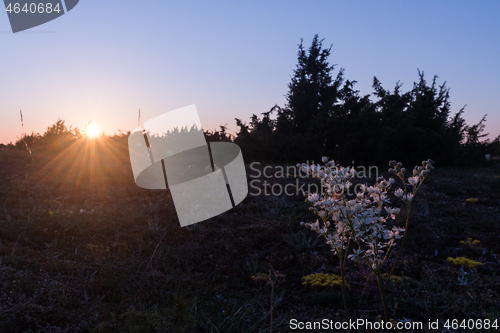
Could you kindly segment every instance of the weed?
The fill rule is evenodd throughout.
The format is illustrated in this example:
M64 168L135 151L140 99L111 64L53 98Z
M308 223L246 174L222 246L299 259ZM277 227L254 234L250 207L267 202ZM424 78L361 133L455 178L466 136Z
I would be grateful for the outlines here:
M293 234L282 237L282 240L293 248L296 252L301 252L305 250L314 250L325 246L325 244L321 242L318 237L310 237L304 234L301 236L294 234Z

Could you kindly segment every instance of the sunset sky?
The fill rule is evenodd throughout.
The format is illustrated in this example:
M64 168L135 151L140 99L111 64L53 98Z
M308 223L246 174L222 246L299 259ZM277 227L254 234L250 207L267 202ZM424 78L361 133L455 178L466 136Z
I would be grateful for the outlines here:
M424 71L429 83L438 74L438 85L447 82L453 115L466 105L464 117L468 124L475 124L487 113L486 131L492 140L500 133L500 2L496 0L476 2L451 0L343 1L179 1L83 0L71 11L56 20L13 35L6 12L0 15L0 143L15 142L21 135L19 109L23 111L25 132L43 132L60 117L66 124L82 128L90 121L97 123L108 135L119 130L127 131L136 128L139 107L143 122L163 113L195 103L204 129L212 130L227 123L231 133L236 132L235 117L248 122L251 115L268 111L276 104L284 106L288 83L296 65L298 45L302 37L308 48L314 35L318 33L326 48L333 44L330 64L337 64L334 73L345 67L345 78L359 82L355 87L363 94L372 94L373 76L377 77L385 88L393 90L395 83L401 80L404 92L410 90L418 77L417 68Z

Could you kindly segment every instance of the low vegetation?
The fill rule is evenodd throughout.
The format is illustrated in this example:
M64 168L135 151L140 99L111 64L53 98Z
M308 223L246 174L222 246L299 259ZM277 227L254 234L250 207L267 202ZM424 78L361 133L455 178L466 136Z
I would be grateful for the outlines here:
M288 332L290 320L309 321L325 318L340 322L345 319L342 292L334 278L323 280L317 278L340 276L339 262L322 239L299 224L317 219L301 195L285 196L250 195L237 207L219 216L184 228L180 228L169 191L142 190L134 184L127 155L126 134L92 141L82 138L54 149L33 149L33 160L26 150L0 150L0 332L269 332L271 328L271 301L273 310L273 332ZM412 207L411 231L392 277L385 287L389 317L395 321L423 321L452 318L471 319L500 318L499 238L500 168L492 165L484 168L436 168L421 187ZM383 313L376 277L366 266L350 261L346 265L346 295L350 318L362 318L377 321ZM296 184L296 178L268 178L271 184ZM307 276L315 276L322 286L306 286ZM394 256L387 258L383 271L387 272L395 261ZM374 185L375 177L355 181ZM396 217L395 225L404 226L404 218ZM466 200L472 197L479 199L472 204ZM249 176L255 176L255 171L248 167ZM456 264L461 257L470 261ZM405 207L401 206L401 216L405 216ZM301 183L313 180L301 177ZM381 172L387 179L391 174Z

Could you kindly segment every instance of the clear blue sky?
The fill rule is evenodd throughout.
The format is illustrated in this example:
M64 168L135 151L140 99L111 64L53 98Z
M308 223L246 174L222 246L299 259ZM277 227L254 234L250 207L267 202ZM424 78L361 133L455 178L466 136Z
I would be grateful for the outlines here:
M469 124L475 124L487 113L487 131L492 139L500 134L500 2L495 0L478 2L450 0L344 1L180 1L82 0L72 11L53 21L23 32L12 34L6 13L0 13L0 142L7 143L21 137L19 109L23 110L26 132L43 132L60 117L68 124L82 128L90 119L105 129L106 133L134 129L137 125L137 111L141 108L143 122L167 111L196 103L203 128L212 130L227 122L230 132L236 131L235 117L247 121L251 115L268 111L275 104L284 106L289 81L297 62L297 47L302 37L307 48L316 32L324 40L323 46L333 45L330 63L345 68L346 79L358 81L357 88L364 94L371 94L373 77L377 75L386 89L392 89L399 79L403 83L403 91L409 90L418 78L417 68L425 72L428 82L437 73L439 85L445 81L450 89L452 113L456 112L467 103L464 117Z

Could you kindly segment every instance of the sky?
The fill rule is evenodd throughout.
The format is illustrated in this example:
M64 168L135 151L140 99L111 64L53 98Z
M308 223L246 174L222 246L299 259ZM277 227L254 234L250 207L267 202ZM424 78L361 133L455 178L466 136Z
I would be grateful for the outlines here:
M340 68L345 68L345 78L357 81L356 87L362 95L373 93L372 85L374 75L380 80L384 88L392 90L398 80L403 83L403 91L408 91L418 79L418 69L424 72L428 83L438 74L437 84L445 83L449 89L452 115L467 105L463 116L468 124L475 124L487 113L486 131L492 140L500 134L500 19L500 2L496 0L478 2L454 0L393 0L231 1L181 1L81 0L73 10L55 20L22 32L12 33L7 14L0 14L0 143L15 142L22 134L19 111L23 111L25 133L42 133L60 117L69 125L82 129L90 120L109 134L136 129L139 108L142 122L184 106L195 104L204 130L213 130L226 123L231 134L237 130L234 117L248 122L251 115L269 111L275 105L284 106L289 82L297 63L298 45L303 38L305 47L309 47L314 35L318 34L325 47L332 46L329 62L335 65L334 76Z

